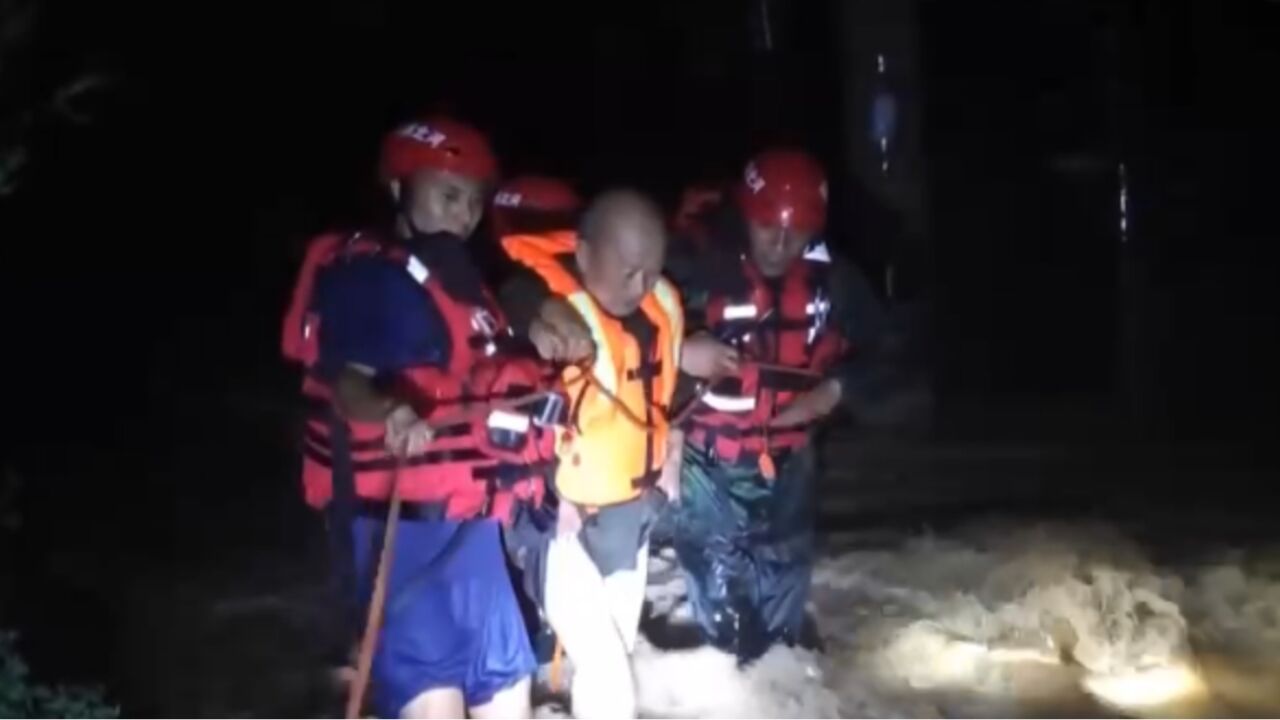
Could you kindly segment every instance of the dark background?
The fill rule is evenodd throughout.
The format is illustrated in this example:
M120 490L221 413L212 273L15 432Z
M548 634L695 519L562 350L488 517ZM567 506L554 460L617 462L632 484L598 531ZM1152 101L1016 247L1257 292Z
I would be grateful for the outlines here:
M937 395L937 437L959 432L960 420L1013 403L1035 416L1083 404L1150 442L1225 444L1235 457L1262 457L1276 429L1275 173L1280 154L1275 88L1280 62L1280 4L1263 0L1218 2L920 1L914 8L915 76L895 78L924 161L912 171L927 199L920 212L895 206L856 161L866 109L848 99L872 82L872 69L849 53L851 6L874 16L893 2L448 3L426 2L205 2L154 4L42 2L33 42L5 68L6 112L83 68L104 72L112 83L89 100L92 124L38 123L29 135L32 163L15 195L0 200L10 430L5 475L24 517L9 558L18 569L0 620L24 628L36 669L66 677L108 678L134 714L168 708L145 677L129 638L148 628L137 590L183 604L182 587L204 587L209 575L289 574L262 558L313 547L315 530L297 499L292 452L294 373L277 360L278 323L305 239L324 228L358 223L379 208L372 170L379 134L414 111L444 109L469 119L491 134L506 170L563 174L588 191L616 183L635 184L670 204L687 181L731 176L750 152L777 140L803 144L824 159L832 173L834 240L880 285L889 263L906 279L894 307L924 308L912 330L929 341ZM1129 241L1119 243L1117 166L1125 163L1130 194ZM1089 419L1046 433L1088 432Z

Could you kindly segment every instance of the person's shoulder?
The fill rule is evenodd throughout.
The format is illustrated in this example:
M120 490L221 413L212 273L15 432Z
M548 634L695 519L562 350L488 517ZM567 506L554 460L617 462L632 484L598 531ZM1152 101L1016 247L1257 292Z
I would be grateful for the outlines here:
M421 287L429 275L425 267L411 256L379 252L348 254L342 256L329 266L319 283L318 291L327 297L330 304L345 305L360 304L382 308L384 312L395 310L402 311L412 309L430 301L430 297Z
M386 284L393 287L425 281L426 268L417 262L424 277L420 280L414 279L413 256L382 249L362 249L341 251L327 269L327 274L336 281L345 282Z

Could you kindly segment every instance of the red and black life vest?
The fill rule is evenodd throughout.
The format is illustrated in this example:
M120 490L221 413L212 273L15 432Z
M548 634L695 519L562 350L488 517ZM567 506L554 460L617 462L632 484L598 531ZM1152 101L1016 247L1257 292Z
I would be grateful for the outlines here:
M396 467L405 516L458 518L492 517L507 521L518 502L541 503L545 475L553 469L554 433L535 422L535 415L559 404L549 392L550 402L512 408L502 407L503 401L551 388L556 378L536 360L507 356L499 348L504 335L511 335L504 317L488 293L486 307L455 301L416 256L364 234L348 235L329 234L316 239L309 248L285 320L281 346L286 358L302 363L307 370L302 389L308 410L303 451L303 484L306 503L321 509L335 498L334 467L349 461L355 499L363 507L387 502ZM330 386L315 372L322 321L310 303L316 276L326 268L355 257L377 255L399 264L426 290L445 320L453 349L447 366L404 369L394 380L398 396L405 397L436 431L426 453L400 461L385 450L385 423L338 420ZM335 457L335 446L347 445L345 457ZM334 429L342 431L343 437L333 438Z
M700 407L692 413L686 433L689 441L729 463L758 459L763 453L796 448L807 443L809 424L767 429L767 424L799 394L814 387L819 377L847 350L847 344L830 319L831 303L827 282L828 261L824 246L795 261L781 278L772 282L761 275L753 263L744 257L737 266L740 276L722 285L736 289L713 291L707 299L706 320L710 333L738 348L744 360L738 375L719 380L702 398ZM812 371L807 375L760 367L757 363Z

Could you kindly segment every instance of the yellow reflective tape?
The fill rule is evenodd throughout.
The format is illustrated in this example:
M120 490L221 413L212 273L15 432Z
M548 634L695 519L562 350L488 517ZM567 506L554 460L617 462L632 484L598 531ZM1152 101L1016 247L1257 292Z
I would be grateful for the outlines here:
M597 380L610 392L617 393L617 376L608 337L604 331L598 309L586 291L578 291L570 294L567 298L588 325L595 344L595 358L593 373Z
M683 316L678 294L673 285L664 279L659 279L654 288L654 293L659 304L668 317L668 323L671 333L671 356L674 362L679 362L683 335Z

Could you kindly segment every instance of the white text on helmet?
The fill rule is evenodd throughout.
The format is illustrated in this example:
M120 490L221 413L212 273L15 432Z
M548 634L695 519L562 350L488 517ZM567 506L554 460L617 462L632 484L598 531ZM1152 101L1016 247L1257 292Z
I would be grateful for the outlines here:
M446 139L445 134L434 130L425 124L419 123L412 123L404 127L400 130L400 134L413 140L427 144L433 147L439 147Z
M519 207L522 203L522 193L516 192L505 191L496 193L494 199L494 205L501 207Z

